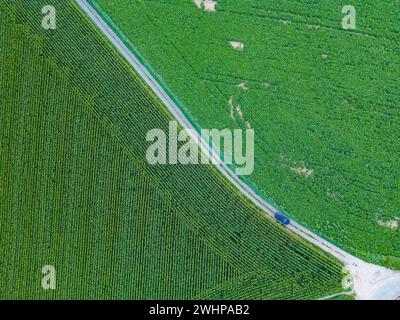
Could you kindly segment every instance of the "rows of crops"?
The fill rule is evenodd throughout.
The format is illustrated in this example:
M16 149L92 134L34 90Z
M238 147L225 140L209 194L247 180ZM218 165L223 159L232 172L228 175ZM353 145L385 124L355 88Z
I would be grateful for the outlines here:
M216 12L208 12L197 7L192 0L129 1L125 0L90 0L93 4L115 28L131 48L142 55L174 94L182 107L198 127L213 128L243 128L248 122L255 129L255 169L253 174L245 180L264 197L273 201L299 222L348 251L370 261L393 267L400 267L400 198L399 117L400 57L398 48L400 7L397 2L351 1L357 10L357 30L343 30L341 26L343 1L275 1L259 0L217 1ZM229 44L233 41L243 43L243 48L237 51ZM234 108L241 111L232 116Z
M0 122L0 238L0 298L84 298L88 299L111 298L149 299L180 298L316 298L341 290L341 264L317 249L290 235L235 192L211 166L178 166L150 167L145 160L145 134L152 128L167 128L169 117L165 107L153 96L139 78L98 33L73 2L61 0L15 1L0 1L0 55L2 63L0 82L1 105ZM57 8L57 30L41 29L41 8L50 2ZM41 286L43 265L53 265L57 272L57 290L43 290Z

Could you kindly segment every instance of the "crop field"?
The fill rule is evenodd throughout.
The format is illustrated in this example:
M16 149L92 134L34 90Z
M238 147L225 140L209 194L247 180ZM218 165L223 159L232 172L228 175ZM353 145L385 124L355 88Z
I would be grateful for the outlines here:
M260 195L274 203L292 218L317 234L360 258L389 267L400 268L400 139L400 100L399 1L348 1L334 0L312 1L223 0L209 1L175 0L139 1L118 0L90 0L90 2L109 23L125 42L159 78L175 100L197 128L255 128L255 169L252 175L242 178ZM342 30L342 6L351 3L357 10L357 26L355 30Z
M73 1L57 0L18 1L2 0L0 4L0 57L2 62L0 81L0 299L181 299L198 298L239 299L314 299L341 291L342 266L337 260L295 236L268 218L241 195L211 166L149 166L146 161L146 133L153 128L167 129L171 115L140 78L98 32ZM53 4L57 11L57 29L45 31L41 25L43 5ZM42 269L45 265L55 266L57 290L42 290Z

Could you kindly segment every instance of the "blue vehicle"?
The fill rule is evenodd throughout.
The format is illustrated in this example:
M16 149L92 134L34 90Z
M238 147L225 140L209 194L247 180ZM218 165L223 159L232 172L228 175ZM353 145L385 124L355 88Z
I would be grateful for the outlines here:
M276 220L282 224L285 225L289 225L290 223L290 219L280 212L276 212L274 215Z

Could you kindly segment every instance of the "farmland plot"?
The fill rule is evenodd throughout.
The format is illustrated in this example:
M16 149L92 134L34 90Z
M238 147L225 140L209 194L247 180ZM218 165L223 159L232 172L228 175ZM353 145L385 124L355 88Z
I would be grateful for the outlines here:
M341 291L342 265L336 260L291 234L272 221L234 190L213 166L150 166L146 161L146 133L153 128L167 129L171 116L142 81L98 32L72 1L57 0L19 1L0 1L0 50L2 68L0 74L0 148L0 298L5 299L187 299L192 298L253 299L312 299ZM43 30L41 8L50 3L57 9L57 26L55 30ZM41 270L46 264L56 269L56 290L43 290Z
M204 3L187 0L134 1L122 0L90 0L120 35L131 49L150 67L197 128L255 128L255 169L253 174L243 179L263 197L276 204L292 218L347 251L369 261L396 268L400 268L400 183L400 121L399 117L400 87L399 23L400 7L398 2L352 1L357 10L357 26L355 30L341 29L343 1L273 1L259 0L217 1L213 11L205 10Z

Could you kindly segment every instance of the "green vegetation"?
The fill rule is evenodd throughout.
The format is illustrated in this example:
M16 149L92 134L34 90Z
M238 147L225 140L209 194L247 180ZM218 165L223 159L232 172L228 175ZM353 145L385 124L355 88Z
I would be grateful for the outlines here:
M318 1L217 0L216 12L209 12L196 6L193 0L132 1L128 0L90 0L114 27L132 50L139 52L170 89L182 108L198 128L243 128L249 124L255 131L255 172L245 179L259 194L277 204L295 220L349 252L375 263L397 268L400 264L400 196L400 139L400 101L399 6L396 2L322 0ZM342 7L346 4L353 4L357 10L357 30L345 30L341 29ZM231 47L231 41L243 43L244 49Z
M152 128L167 129L170 115L134 72L98 32L72 1L59 0L15 1L0 1L0 56L2 63L0 82L0 201L0 299L98 299L102 298L123 299L251 298L262 299L312 299L341 291L341 263L294 236L272 221L234 190L212 166L149 166L145 159L145 134ZM48 4L55 5L57 12L57 30L41 29L41 8ZM53 265L57 273L57 289L46 291L41 288L41 270L44 265Z

